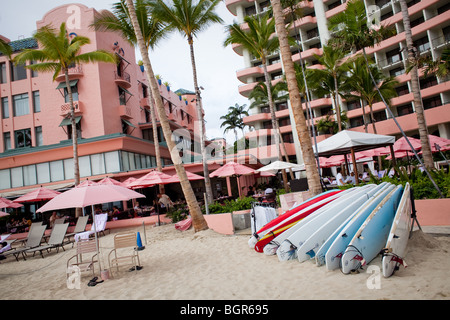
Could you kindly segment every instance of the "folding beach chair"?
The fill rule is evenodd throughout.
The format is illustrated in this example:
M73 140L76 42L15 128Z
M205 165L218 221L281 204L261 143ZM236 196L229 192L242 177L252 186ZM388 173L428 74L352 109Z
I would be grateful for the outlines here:
M39 246L42 240L47 226L45 225L40 225L33 227L33 230L30 230L25 246L23 247L10 250L3 253L4 257L5 256L13 254L17 261L19 261L18 257L21 253L25 261L26 260L25 251L26 251Z
M42 221L40 222L33 222L30 227L29 231L27 235L27 237L22 238L18 238L15 243L15 244L19 244L24 245L28 239L29 235L32 234L32 230L37 226L42 226Z
M94 264L98 262L97 252L97 248L95 239L86 239L88 240L83 240L76 242L76 254L67 260L67 266L68 270L70 266L77 266L81 272L85 271L92 270L93 275L95 275Z
M33 253L33 257L36 252L40 252L42 258L44 257L42 252L46 249L48 253L52 248L56 248L57 252L59 252L59 250L60 246L65 252L64 245L64 241L65 237L68 227L69 223L64 223L66 224L55 224L52 230L48 243L45 245L36 247L25 251L25 255L28 253Z
M114 249L112 249L108 255L108 259L110 268L111 276L112 274L112 265L116 266L118 272L119 270L119 264L128 260L130 262L124 264L133 266L136 273L140 264L137 247L137 234L134 232L122 232L124 233L119 233L114 236Z

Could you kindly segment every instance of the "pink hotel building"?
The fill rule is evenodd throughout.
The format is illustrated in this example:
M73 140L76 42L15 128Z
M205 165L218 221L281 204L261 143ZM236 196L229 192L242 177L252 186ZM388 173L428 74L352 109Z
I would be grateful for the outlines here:
M396 76L399 83L397 90L398 96L391 100L393 112L404 131L410 136L418 136L417 121L414 112L413 94L411 92L410 75L405 73L406 43L400 5L398 1L380 0L365 0L366 7L376 6L382 23L394 26L397 32L395 36L385 40L373 48L367 48L367 52L372 56L384 74ZM412 30L413 39L417 48L421 54L429 53L435 58L440 56L442 50L450 45L450 0L407 0ZM304 16L293 23L290 30L291 35L295 35L295 29L301 41L301 58L310 67L320 68L314 55L321 55L323 46L331 36L327 27L327 18L345 10L346 0L315 0L302 3ZM421 91L429 133L450 139L450 79L441 79L434 76L425 77L420 78ZM292 160L303 163L289 101L283 101L276 104L276 112L287 153ZM237 78L243 83L238 89L241 95L248 96L258 81L264 81L264 76L260 61L238 45L234 45L234 51L244 59L245 68L237 71ZM237 22L243 23L245 16L263 14L270 5L270 0L226 0L227 9L236 17ZM244 119L245 124L254 126L255 130L248 133L247 138L271 136L271 127L270 114L267 106L251 109L252 114ZM400 136L400 131L388 114L383 103L378 103L373 106L376 120L377 133L389 135ZM349 122L347 127L351 130L364 131L362 110L359 101L342 101L342 108L347 111ZM330 97L319 98L312 95L311 107L315 123L331 111L334 106ZM274 83L284 75L280 55L275 52L269 59L268 71ZM274 158L275 150L264 144L265 139L258 139L258 148L250 149L250 153L260 159L265 157ZM300 57L296 48L292 48L293 60L298 62ZM325 139L328 135L318 135L317 142ZM372 133L372 126L368 125L368 130Z
M69 32L89 37L92 43L83 47L86 52L101 49L117 53L118 65L103 63L76 65L68 71L75 103L77 127L79 135L79 159L81 180L110 176L122 181L132 175L138 176L156 166L154 143L159 143L163 165L171 165L170 156L160 128L157 140L153 136L149 107L149 90L145 74L136 63L135 49L117 34L108 32L96 32L89 28L96 13L95 9L79 4L57 6L36 23L37 29L51 23L56 29L65 21ZM0 131L0 194L4 197L16 197L42 185L57 189L73 186L73 154L70 122L68 116L69 105L64 76L60 75L53 82L51 73L35 73L21 66L15 66L4 55L0 55L0 106L1 110ZM160 84L159 89L173 130L179 129L175 135L178 142L185 141L184 149L193 156L194 135L195 105L191 102L195 95L191 92L181 89L175 92ZM14 51L13 57L24 48L37 48L38 44L32 37L13 41L1 36L10 44ZM201 164L193 163L188 166L190 171L202 173Z

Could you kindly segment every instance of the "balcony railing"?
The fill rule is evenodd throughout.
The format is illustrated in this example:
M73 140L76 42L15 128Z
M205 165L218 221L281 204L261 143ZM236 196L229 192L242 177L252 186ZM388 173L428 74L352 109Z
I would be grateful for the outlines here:
M65 103L61 105L61 111L60 115L63 116L65 116L70 113L70 103ZM80 113L82 112L81 107L81 105L79 101L73 101L74 107L74 112L75 114Z
M127 88L131 87L131 79L129 74L125 72L122 71L120 76L116 70L114 73L115 78L115 82L123 87Z

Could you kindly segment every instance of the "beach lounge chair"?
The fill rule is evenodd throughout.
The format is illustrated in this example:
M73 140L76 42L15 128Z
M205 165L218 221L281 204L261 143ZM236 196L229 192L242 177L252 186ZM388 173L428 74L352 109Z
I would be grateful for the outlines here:
M112 249L108 255L108 259L110 268L111 276L112 274L112 266L116 266L118 272L119 270L119 266L122 262L126 265L130 265L133 266L136 272L141 268L139 258L137 247L137 234L134 232L124 232L114 235L114 249ZM129 263L125 262L129 261Z
M87 239L97 231L97 234L102 233L104 234L105 226L106 228L106 223L108 218L108 214L106 213L104 214L97 214L95 217L96 227L94 231L94 224L91 225L91 230L79 233L78 233L74 236L75 240L75 241L79 241L81 239Z
M69 223L64 223L66 224L55 224L52 230L48 243L44 245L29 249L24 252L25 254L29 253L33 253L33 257L37 251L38 252L40 253L42 258L44 257L42 252L46 249L48 253L52 248L56 248L56 249L58 253L60 246L65 252L64 245L64 241L65 237L68 227Z
M78 216L77 222L73 231L69 233L66 234L67 241L72 243L72 248L75 241L74 236L78 233L84 232L85 231L89 216L80 216L79 218ZM71 239L72 237L72 241Z
M42 224L42 221L38 222L33 222L30 227L29 231L27 235L27 237L19 238L16 240L16 244L20 244L24 245L26 242L34 227L43 225Z
M27 241L24 247L14 249L7 251L2 254L6 256L13 254L17 261L19 261L18 257L21 253L25 261L26 260L25 251L39 246L40 245L44 235L47 226L45 225L40 225L33 227L33 230L30 230L28 236Z
M94 266L95 263L98 263L97 250L96 243L95 239L89 239L85 240L81 240L76 243L76 254L67 260L67 265L68 271L70 266L75 266L79 267L81 272L85 271L92 270L94 276L95 275Z

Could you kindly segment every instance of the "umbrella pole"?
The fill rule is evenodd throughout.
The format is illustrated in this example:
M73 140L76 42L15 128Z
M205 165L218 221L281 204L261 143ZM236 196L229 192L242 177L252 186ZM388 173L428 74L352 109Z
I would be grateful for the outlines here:
M92 210L93 222L94 228L94 232L96 244L97 255L99 267L100 273L101 276L101 264L100 260L99 246L97 234L96 223L94 207L94 205L91 206Z

